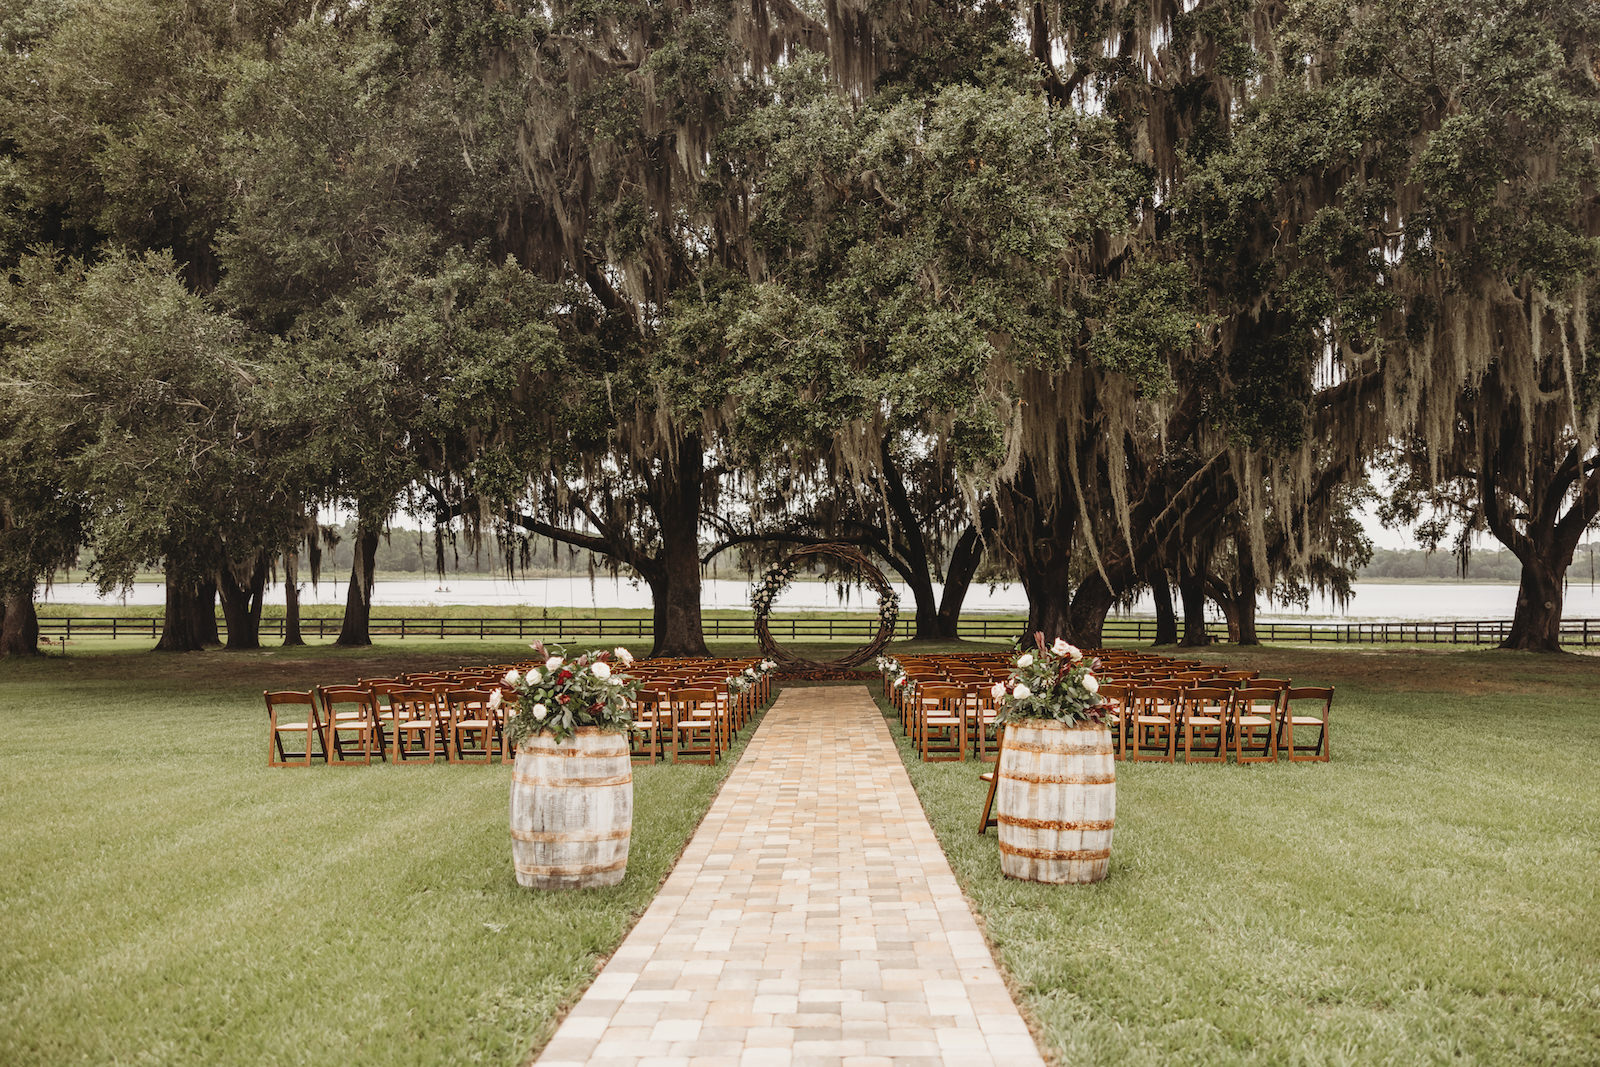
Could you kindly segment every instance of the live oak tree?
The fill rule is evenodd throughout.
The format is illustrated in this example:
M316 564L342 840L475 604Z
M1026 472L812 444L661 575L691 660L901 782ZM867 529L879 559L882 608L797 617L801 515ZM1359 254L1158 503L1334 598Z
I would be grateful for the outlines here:
M252 397L257 374L251 339L236 323L209 310L185 284L170 256L113 255L92 266L38 256L23 260L6 295L6 315L22 337L9 364L11 397L34 447L53 447L65 491L83 502L96 551L89 573L103 591L125 586L145 565L162 564L170 594L160 649L187 652L203 646L210 635L196 625L192 602L215 583L224 589L231 648L255 647L266 558L276 549L272 519L282 506L265 475L276 443L258 417Z
M1500 539L1522 561L1522 580L1507 647L1557 651L1564 576L1578 540L1600 513L1593 300L1600 254L1600 85L1592 61L1600 19L1595 5L1505 4L1492 11L1456 0L1416 4L1306 4L1296 10L1284 36L1285 85L1263 111L1258 180L1280 212L1296 259L1310 268L1294 281L1307 301L1321 304L1327 342L1341 363L1382 377L1384 436L1395 435L1412 502L1431 503ZM1366 419L1347 411L1340 429L1347 441L1360 439ZM1419 512L1402 497L1394 517L1413 518Z

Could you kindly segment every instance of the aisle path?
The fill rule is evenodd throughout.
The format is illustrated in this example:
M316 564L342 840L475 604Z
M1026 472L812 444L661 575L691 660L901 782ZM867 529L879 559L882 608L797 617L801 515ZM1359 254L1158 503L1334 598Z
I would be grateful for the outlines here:
M786 689L771 708L658 896L560 1028L538 1062L543 1067L647 1065L953 1065L1025 1067L1043 1062L938 845L880 714L863 687Z

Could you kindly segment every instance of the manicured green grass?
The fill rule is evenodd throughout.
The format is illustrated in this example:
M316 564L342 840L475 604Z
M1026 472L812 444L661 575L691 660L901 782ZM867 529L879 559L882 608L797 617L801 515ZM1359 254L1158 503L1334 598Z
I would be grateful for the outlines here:
M995 837L975 832L985 790L974 763L921 764L902 740L902 754L938 834L1044 1044L1063 1064L1357 1063L1600 1063L1600 858L1595 827L1600 824L1600 665L1587 658L1496 654L1216 648L1199 656L1336 688L1331 763L1269 766L1118 764L1118 815L1109 877L1090 887L1026 885L1001 876Z
M428 640L350 651L326 647L165 656L130 647L0 666L1 848L0 1063L520 1063L541 1044L652 895L729 766L636 768L636 823L627 881L615 890L538 894L514 886L507 840L505 767L265 768L261 690L522 657L522 643ZM1331 765L1119 766L1119 820L1109 879L1095 887L1031 887L1000 878L994 836L974 832L983 793L976 764L908 765L946 849L1046 1047L1063 1063L1541 1063L1600 1063L1600 854L1597 850L1600 663L1578 657L1335 649L1212 649L1199 656L1337 686ZM837 655L839 645L795 644L797 655ZM747 654L748 642L713 642L713 652ZM953 642L892 650L981 647Z
M637 767L634 835L626 880L615 889L542 894L515 886L507 832L508 766L267 768L263 689L497 659L475 642L426 648L171 656L120 652L0 665L0 810L0 930L0 1064L518 1063L548 1038L562 1005L572 1002L650 899L731 765Z

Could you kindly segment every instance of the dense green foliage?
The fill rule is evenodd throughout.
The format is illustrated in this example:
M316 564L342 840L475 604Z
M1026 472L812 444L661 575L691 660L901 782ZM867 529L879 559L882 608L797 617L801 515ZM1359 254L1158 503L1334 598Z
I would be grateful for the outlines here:
M1129 5L1113 0L904 8L613 4L602 8L395 0L331 11L295 2L88 5L12 0L0 8L0 264L6 275L0 323L0 604L0 653L27 651L32 588L84 548L105 585L157 565L170 576L165 648L199 648L217 595L243 648L272 569L317 561L317 517L334 508L356 518L345 643L364 643L379 533L403 511L514 567L531 563L528 536L589 552L651 586L658 652L699 651L701 561L736 545L753 565L793 543L841 538L875 551L913 590L919 634L951 633L966 585L980 575L1019 579L1031 597L1030 628L1093 644L1112 605L1150 587L1167 610L1176 584L1193 640L1209 596L1248 642L1260 591L1344 590L1370 551L1355 519L1369 462L1384 459L1394 488L1384 514L1434 544L1449 526L1489 532L1518 557L1523 584L1512 645L1555 648L1562 578L1583 532L1600 514L1591 297L1600 257L1600 86L1590 59L1600 26L1593 6L1453 0Z

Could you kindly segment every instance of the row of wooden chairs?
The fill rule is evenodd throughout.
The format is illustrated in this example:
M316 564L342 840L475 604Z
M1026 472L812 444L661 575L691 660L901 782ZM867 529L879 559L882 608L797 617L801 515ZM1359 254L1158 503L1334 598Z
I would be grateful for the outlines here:
M754 659L672 659L638 660L628 672L643 682L636 701L633 757L636 763L670 759L674 763L716 763L729 748L738 734L772 698L771 674Z
M373 758L400 763L433 763L441 754L451 763L511 762L515 753L506 741L506 722L513 709L508 701L495 706L493 696L509 669L523 671L542 664L528 662L377 679L362 679L353 684L320 686L310 691L264 692L269 722L269 766L308 765L314 761L335 764L370 764ZM771 677L752 660L648 660L635 663L626 673L643 681L630 746L636 762L670 758L675 762L715 762L771 695Z
M1255 670L1233 670L1153 654L1089 649L1085 654L1099 659L1100 692L1112 702L1112 733L1118 759L1174 762L1181 739L1186 762L1223 762L1231 752L1238 763L1267 762L1285 754L1292 762L1326 761L1333 689L1326 687L1296 687L1287 679L1262 679ZM995 759L998 747L992 684L1008 677L1013 661L1010 654L945 654L905 658L883 663L885 683L905 731L925 761L965 759L970 751L981 760Z

